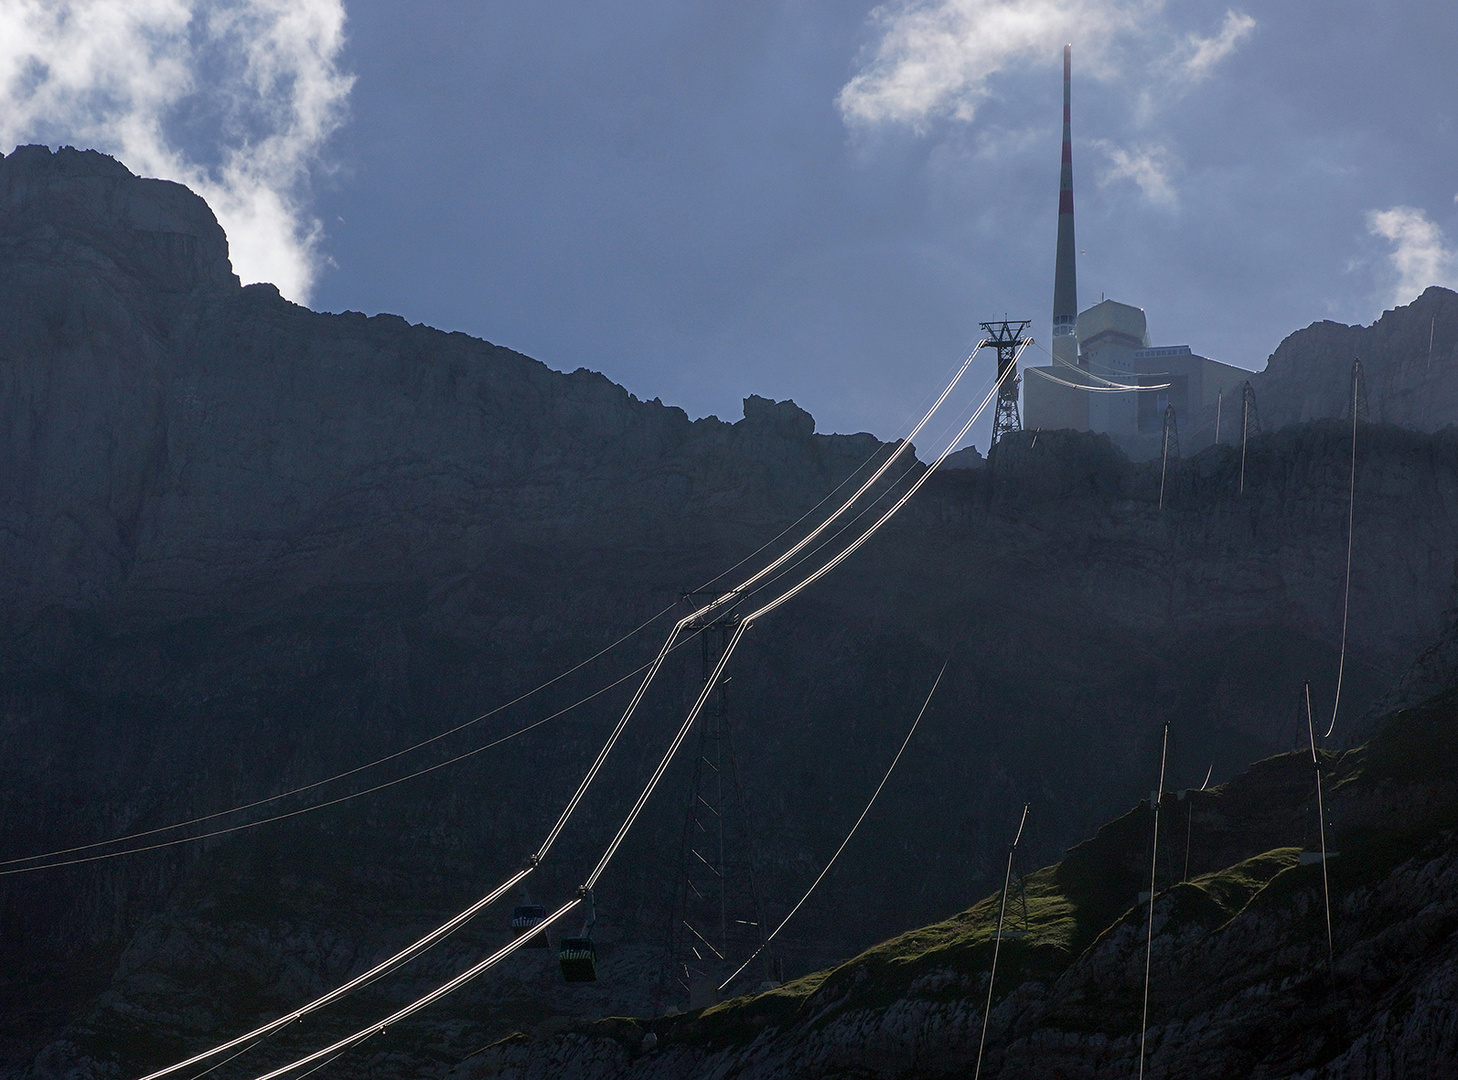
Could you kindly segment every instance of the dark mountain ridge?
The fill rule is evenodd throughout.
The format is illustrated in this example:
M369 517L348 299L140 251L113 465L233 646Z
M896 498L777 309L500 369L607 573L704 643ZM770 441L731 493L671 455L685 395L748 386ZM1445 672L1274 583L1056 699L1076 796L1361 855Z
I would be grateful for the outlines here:
M737 424L637 400L595 372L559 373L507 349L383 316L317 314L231 276L224 237L203 202L178 185L139 179L102 154L26 147L0 161L0 602L0 849L6 859L186 820L352 768L484 712L584 659L768 542L886 447L869 435L819 435L803 409L750 397ZM1062 432L1009 440L992 466L938 474L887 530L837 572L755 630L736 660L731 698L771 919L793 903L855 816L944 659L954 655L934 709L857 845L789 935L783 957L797 975L962 907L995 879L1012 817L1029 798L1041 808L1028 857L1048 862L1151 785L1163 720L1177 722L1171 772L1180 787L1290 745L1303 677L1329 710L1341 624L1349 434L1342 422L1312 422L1264 436L1250 446L1240 495L1238 448L1214 447L1173 470L1161 511L1158 467L1131 464L1103 438ZM213 841L0 880L0 1065L7 1075L121 1075L286 1010L481 894L536 845L627 695L624 688L493 750L363 799ZM1458 559L1458 436L1372 425L1361 427L1349 661L1340 730L1346 732L1437 634ZM384 1075L435 1071L498 1034L558 1016L647 1011L687 782L676 769L600 889L604 983L570 992L528 963L461 993L375 1066ZM677 661L534 886L544 900L572 890L696 682L697 659ZM366 778L378 782L479 746L632 670L657 648L656 627L528 702ZM342 1026L412 994L506 933L494 915L337 1021ZM367 787L362 776L309 798Z

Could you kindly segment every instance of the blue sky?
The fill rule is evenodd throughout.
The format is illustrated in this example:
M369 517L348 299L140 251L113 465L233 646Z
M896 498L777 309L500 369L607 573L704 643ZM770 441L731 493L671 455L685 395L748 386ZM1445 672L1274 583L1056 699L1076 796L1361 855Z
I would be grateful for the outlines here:
M979 320L1006 314L1034 319L1034 334L1047 341L1057 198L1061 43L1074 44L1074 150L1081 306L1106 295L1145 307L1155 343L1185 343L1217 359L1257 369L1285 334L1320 318L1366 322L1427 284L1458 281L1458 64L1458 6L1436 2L1385 5L1309 0L1255 6L1146 0L930 0L917 4L849 2L385 2L306 0L293 27L276 27L260 0L134 0L166 19L193 80L149 107L135 89L114 98L159 118L154 141L123 140L77 96L18 111L1 134L15 141L82 142L119 153L134 170L195 181L215 202L233 198L233 233L267 237L272 196L282 261L248 257L318 309L384 311L508 345L560 369L598 369L639 395L734 420L747 393L797 400L825 431L869 430L890 438L975 337ZM217 58L244 54L282 63L286 77L260 78L257 62L228 84ZM11 71L39 30L12 27ZM73 0L74 9L105 10L109 0ZM274 137L277 154L241 153Z

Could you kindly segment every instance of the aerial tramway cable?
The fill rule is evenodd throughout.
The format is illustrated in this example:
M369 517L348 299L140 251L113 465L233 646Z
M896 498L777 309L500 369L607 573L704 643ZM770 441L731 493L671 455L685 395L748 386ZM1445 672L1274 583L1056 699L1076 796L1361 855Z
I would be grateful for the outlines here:
M696 700L662 758L596 865L584 881L583 890L590 891L607 868L661 779L702 710L723 672L739 641L748 628L750 620L742 620L737 626L705 682Z
M665 754L592 872L580 888L578 897L564 905L532 929L542 931L582 903L615 854L644 805L651 796L722 673L735 646L747 627L747 623L741 622ZM360 1043L445 996L477 977L526 943L534 935L524 934L446 983L387 1017L324 1048L260 1076L255 1080L272 1080ZM494 895L498 897L525 878L541 860L538 854L512 879L498 888ZM165 1074L154 1073L142 1080L152 1080Z
M140 1080L156 1080L201 1063L229 1050L248 1044L240 1054L275 1031L339 1000L356 990L377 980L413 959L446 937L513 888L529 875L530 869L523 868L497 888L427 934L374 967L317 999L248 1033L167 1067L148 1074ZM532 935L523 935L515 941L525 944Z
M851 840L873 806L897 765L928 708L951 659L949 654L897 752L864 808L834 853L800 899L754 952L717 989L721 992L737 978L784 928L806 902L828 873Z
M770 588L777 582L789 575L838 540L894 493L899 484L918 469L919 463L913 460L872 499L859 509L856 514L837 529L766 580L760 583L741 597L741 603ZM943 429L943 435L958 422L954 419Z
M409 746L369 762L319 780L280 793L169 825L157 827L103 840L33 855L0 860L0 866L9 866L23 862L36 862L60 856L139 839L214 820L298 795L373 768L404 756L481 722L539 693L591 663L630 639L669 612L676 605L670 604L604 648L541 684L478 716ZM108 854L100 857L105 858L137 851L144 851L219 835L242 828L249 828L306 811L296 811L234 828L210 832L165 844L152 845ZM39 869L93 860L81 859L28 869ZM609 689L638 671L635 671L604 688ZM331 805L346 800L341 799L321 805ZM367 790L372 791L391 785L386 784ZM22 871L0 871L1 875ZM561 715L560 711L547 719ZM501 740L488 745L498 745Z
M1328 968L1331 968L1334 958L1334 953L1327 860L1327 850L1324 826L1324 812L1320 762L1317 755L1311 709L1309 681L1305 685L1305 696L1311 756L1316 779L1317 803L1322 870L1324 905L1328 951Z
M989 403L994 399L1008 373L1014 370L1017 359L1025 349L1026 345L1015 354L1014 359L976 410L942 452L917 479L868 529L829 562L782 595L747 617L745 621L751 621L778 608L837 567L862 546L920 489L966 435Z
M753 622L781 606L846 559L872 536L914 495L958 444L997 393L1013 366L1009 366L956 436L910 488L860 536L823 567L740 620L695 701L658 764L600 858L579 889L579 895L536 926L543 930L585 900L610 864L697 719L742 638ZM363 1041L470 982L523 945L533 935L524 935L399 1011L319 1051L255 1078L259 1080L273 1080ZM608 742L539 852L531 858L515 880L524 879L540 862L598 771L609 749L636 708L677 634L694 618L698 618L742 592L749 582L685 618L676 626ZM753 583L776 569L810 542L864 493L889 467L894 455L837 511L795 547L749 580ZM975 350L913 433L919 432L936 409L943 403L976 354ZM142 1079L154 1080L183 1066L175 1066ZM202 1060L221 1052L221 1048L202 1056ZM911 443L909 435L897 452Z
M707 592L714 583L735 571L791 532L818 510L846 485L879 454L885 444L881 444L834 487L789 525L751 552L695 589L689 591L689 595ZM909 420L915 415L914 411L904 419ZM982 342L978 343L979 350ZM639 631L645 627L638 627ZM908 436L906 442L912 437ZM956 370L957 364L952 369ZM655 619L661 616L662 612Z
M1153 796L1153 827L1151 853L1151 868L1148 918L1141 1026L1139 1049L1139 1064L1138 1077L1142 1080L1145 1068L1149 993L1152 955L1152 937L1155 905L1159 814L1165 776L1169 727L1168 723L1164 724L1159 785Z
M381 1020L307 1056L263 1074L256 1080L273 1080L305 1065L310 1065L339 1056L342 1052L375 1035L382 1033L390 1026L420 1011L474 979L498 962L529 943L534 935L524 933L472 967L465 970L446 983ZM583 897L578 897L561 906L535 926L543 931L569 913L583 902Z
M1358 411L1357 404L1357 368L1354 364L1353 377L1352 431L1350 464L1348 527L1342 628L1337 685L1330 724L1323 738L1329 738L1335 726L1343 681L1349 610L1353 540L1356 448Z
M554 842L578 803L585 794L622 730L636 710L680 634L695 622L730 602L738 600L747 590L779 569L809 546L881 479L950 395L985 343L983 338L961 364L951 380L927 412L884 462L830 515L787 551L733 589L681 619L673 628L618 725L561 817L534 858L539 861ZM722 659L726 662L740 636L737 632ZM970 420L961 433L970 428Z
M646 676L546 839L522 869L466 911L474 914L524 880L543 860L593 782L680 635L691 623L732 600L807 548L882 477L950 395L986 341L979 341L922 419L869 478L828 517L790 549L739 586L677 622L655 658L648 663ZM427 949L466 918L464 911L390 959L343 987L249 1033L142 1078L156 1080L260 1038L384 974ZM829 570L825 568L741 622L684 725L652 779L583 888L584 897L606 867L666 769L748 625L756 617L775 608ZM944 451L902 498L832 563L832 568L855 550L913 495L968 431L1002 383L1002 378ZM469 981L515 950L515 942L401 1012L360 1034L364 1038ZM581 896L537 926L543 929L581 901ZM326 1051L281 1069L283 1073L320 1059ZM517 943L529 940L533 935L523 935Z
M1007 896L1009 891L1014 855L1026 822L1029 806L1025 803L1015 837L1009 848L1004 886L1000 900L998 921L995 934L993 955L989 974L988 993L973 1080L979 1080L993 1000L994 982L1006 909Z
M250 822L147 845L36 865L0 870L1 877L100 861L122 856L167 848L214 837L236 833L337 805L389 788L457 763L512 740L560 717L613 689L647 669L650 665L646 663L569 705L489 742L399 777L338 797Z
M397 953L349 982L289 1013L197 1055L146 1075L140 1080L157 1080L269 1035L301 1017L335 1002L355 990L387 974L423 953L523 881L541 862L596 776L659 667L674 645L671 639L654 660L619 680L621 682L646 669L651 669L648 677L639 688L628 710L619 721L568 805L556 822L547 840L522 868L491 892ZM535 935L523 935L520 941L527 941Z
M677 604L670 604L602 649L533 688L478 716L404 748L363 764L283 792L182 821L111 838L35 854L0 860L0 867L43 861L61 856L149 837L214 820L296 796L398 759L484 721L545 690L622 645L668 613ZM99 858L154 850L267 824L373 792L430 771L501 743L504 739L386 784L378 785L346 797L227 829L211 831L176 841L133 848L104 855ZM706 582L696 592L705 591L716 581L731 573L795 529L846 485L881 452L879 447L799 517L757 548ZM42 869L97 860L89 858L53 863L26 869ZM645 669L644 665L602 689L609 689ZM507 739L539 725L544 719L510 735ZM562 715L563 710L553 714L547 720ZM23 871L0 871L0 875Z
M1054 355L1040 345L1039 349L1047 355L1054 365L1061 365L1101 384L1097 387L1072 382L1060 379L1036 368L1028 369L1051 381L1076 389L1087 390L1091 392L1125 392L1166 389L1170 387L1171 383L1152 385L1136 385L1114 381L1094 373L1091 369L1070 362ZM1168 375L1167 371L1158 373L1139 373L1146 375ZM1104 369L1116 373L1111 367Z
M1059 378L1037 368L1030 368L1026 370L1038 375L1043 378L1056 384L1090 393L1120 393L1166 389L1170 387L1171 383L1148 385L1121 384L1103 380L1109 384L1101 387L1077 383Z
M744 634L755 621L772 612L838 566L866 542L914 495L961 440L995 395L1004 378L1000 378L997 384L947 447L907 491L864 532L828 562L774 599L764 604L740 620L695 703L652 776L597 864L586 880L584 887L590 890L606 869L691 728Z
M327 1006L357 989L386 975L425 952L526 879L543 859L583 795L592 782L626 723L627 717L641 699L647 685L646 680L637 693L628 713L621 719L563 813L558 819L548 839L522 868L495 889L386 960L332 991L251 1031L189 1058L148 1074L140 1080L156 1080L203 1062L248 1043L253 1043L304 1016ZM620 678L614 686L647 669L660 665L671 648L665 648L655 660ZM529 940L535 935L523 935L521 941ZM594 697L609 688L595 692Z
M1097 381L1105 385L1111 386L1116 385L1111 381L1095 373L1090 369L1071 362L1054 355L1039 343L1035 343L1040 351L1050 359L1050 366L1060 365Z
M540 861L554 842L606 759L622 730L638 707L680 634L698 620L732 601L736 601L750 588L776 571L809 546L881 479L949 396L985 343L985 339L980 341L959 367L952 379L927 412L887 459L830 515L787 551L733 589L681 619L675 625L608 741L534 859ZM726 662L740 636L737 632L722 659Z

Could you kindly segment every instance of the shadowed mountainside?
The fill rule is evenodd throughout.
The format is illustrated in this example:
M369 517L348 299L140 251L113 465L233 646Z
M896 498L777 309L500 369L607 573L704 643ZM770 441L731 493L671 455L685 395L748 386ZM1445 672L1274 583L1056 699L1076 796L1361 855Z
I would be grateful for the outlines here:
M201 199L92 152L26 147L0 161L0 602L0 858L71 846L214 812L354 767L485 712L573 665L770 541L857 470L890 450L869 435L818 435L804 410L751 397L736 424L636 399L594 372L559 373L508 349L384 316L313 313L231 276L224 237ZM1240 495L1238 450L1217 446L1176 467L1161 511L1158 467L1132 465L1102 437L1058 432L1008 440L994 465L937 475L881 537L751 634L733 665L730 700L771 920L794 902L860 809L945 657L953 660L925 725L860 838L784 942L787 970L798 975L963 906L997 879L1007 832L1024 800L1040 806L1028 857L1046 862L1152 784L1162 722L1174 721L1173 784L1186 786L1292 744L1303 677L1329 711L1341 624L1349 431L1334 421L1280 431L1252 444ZM0 1069L7 1075L120 1075L234 1033L326 989L484 892L534 848L628 696L626 685L511 742L363 799L202 843L0 880ZM1348 732L1437 632L1458 556L1458 437L1370 425L1361 430L1350 646L1340 730ZM564 988L538 956L463 992L367 1058L380 1077L441 1070L502 1032L567 1018L649 1009L688 780L675 768L598 892L604 982ZM532 887L543 902L568 894L604 841L695 686L699 660L683 651ZM482 746L631 671L656 650L662 623L540 695L413 755L278 805L292 811ZM430 986L507 932L496 913L318 1029L338 1031ZM287 1053L287 1039L244 1063Z

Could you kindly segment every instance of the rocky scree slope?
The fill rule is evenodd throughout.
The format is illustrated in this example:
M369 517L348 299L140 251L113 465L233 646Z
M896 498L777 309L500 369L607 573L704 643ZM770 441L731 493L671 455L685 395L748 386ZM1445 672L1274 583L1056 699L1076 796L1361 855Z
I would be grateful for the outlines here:
M735 424L640 400L587 370L564 375L507 349L383 316L313 313L232 277L223 236L201 199L94 153L29 147L0 160L0 602L0 848L8 858L185 820L348 769L483 712L583 659L776 536L885 446L869 436L824 436L795 405L750 398ZM1170 770L1181 786L1290 744L1301 678L1331 700L1346 538L1347 431L1340 422L1282 430L1251 445L1240 495L1238 454L1218 446L1175 468L1162 512L1157 469L1132 465L1103 438L1062 432L1008 442L995 466L936 476L881 538L751 635L734 668L731 702L771 918L795 900L859 809L941 663L954 652L936 704L860 842L784 943L791 973L809 971L962 906L998 878L1006 831L1027 798L1045 807L1026 844L1046 862L1148 786L1163 720L1179 719ZM121 1075L216 1041L326 989L478 896L533 849L622 704L622 689L501 747L355 802L200 844L0 880L0 1069L7 1075ZM1376 425L1362 431L1345 731L1437 632L1458 556L1458 441ZM603 883L599 904L603 983L566 989L544 964L523 963L457 997L363 1061L379 1076L437 1073L502 1031L648 1008L688 779L675 770ZM696 683L697 657L677 661L534 886L543 901L568 893L598 850ZM513 710L365 778L378 783L484 744L629 672L657 648L650 633ZM413 996L507 933L496 914L322 1026L333 1031ZM288 1054L287 1039L243 1063Z
M1356 1078L1451 1076L1458 1047L1458 689L1387 718L1370 742L1345 752L1320 754L1327 804L1333 955L1329 964L1312 757L1304 750L1264 760L1215 789L1165 793L1161 803L1159 884L1155 897L1145 1075L1152 1077ZM603 1020L545 1040L516 1035L475 1054L451 1075L462 1080L522 1080L570 1075L584 1080L731 1075L742 1079L965 1076L977 1060L1001 896L997 893L950 920L902 935L838 966L764 993L684 1015L647 1020ZM1146 903L1153 815L1146 801L1010 891L982 1072L988 1077L1123 1077L1137 1075L1148 911Z

